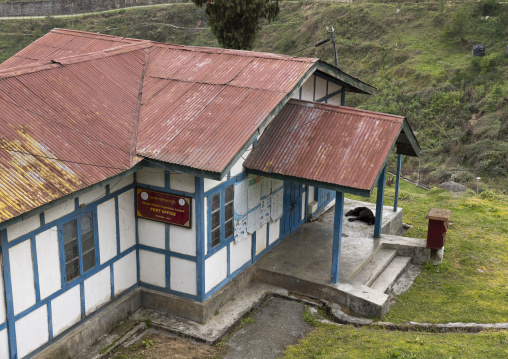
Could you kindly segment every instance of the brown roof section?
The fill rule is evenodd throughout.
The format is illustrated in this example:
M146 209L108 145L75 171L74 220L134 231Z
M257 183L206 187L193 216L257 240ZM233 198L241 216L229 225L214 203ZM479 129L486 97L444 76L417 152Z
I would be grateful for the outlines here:
M0 65L0 189L0 223L61 197L129 170L142 157L169 163L183 169L189 169L218 176L222 174L241 150L255 135L261 126L289 100L291 92L314 72L318 60L244 51L180 46L90 33L58 29L52 31Z
M295 100L291 100L267 127L258 141L257 146L249 155L244 164L249 172L268 175L278 178L292 179L326 188L364 195L369 195L393 147L402 131L411 132L406 121L403 117L337 106Z

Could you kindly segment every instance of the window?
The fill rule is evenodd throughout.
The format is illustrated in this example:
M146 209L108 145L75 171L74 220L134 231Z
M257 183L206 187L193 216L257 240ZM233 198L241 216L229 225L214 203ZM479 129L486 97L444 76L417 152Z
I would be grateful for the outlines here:
M92 212L88 212L62 225L62 233L64 245L65 261L65 270L67 283L79 277L80 273L84 273L95 267L95 244L93 218ZM80 254L82 258L82 271L80 271Z
M226 239L234 235L234 185L230 185L223 190L211 196L211 247L213 248L220 244L222 239ZM221 215L221 196L224 196L224 211ZM221 232L222 215L224 218L224 233Z

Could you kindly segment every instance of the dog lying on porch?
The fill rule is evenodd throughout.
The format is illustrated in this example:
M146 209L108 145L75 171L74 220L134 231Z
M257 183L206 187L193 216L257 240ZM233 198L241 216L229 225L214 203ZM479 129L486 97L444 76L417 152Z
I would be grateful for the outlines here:
M356 220L362 221L368 224L368 225L372 225L375 224L375 217L373 213L369 208L365 207L357 207L347 212L345 216L354 216L354 218L350 218L347 220L351 222L354 221L358 221Z

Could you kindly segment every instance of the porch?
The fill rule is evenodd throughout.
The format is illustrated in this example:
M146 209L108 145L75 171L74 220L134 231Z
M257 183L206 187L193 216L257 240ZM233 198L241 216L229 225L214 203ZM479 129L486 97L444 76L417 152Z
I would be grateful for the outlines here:
M395 213L392 206L383 206L382 236L374 239L374 228L363 222L349 222L344 215L343 222L338 284L331 283L333 238L334 234L334 208L330 209L315 222L302 224L297 230L287 236L267 254L256 263L256 279L266 283L279 286L291 291L341 304L353 312L364 316L381 317L389 308L389 297L387 293L393 284L406 269L410 263L420 264L429 258L430 253L426 246L425 240L398 236L389 233L399 233L402 226L402 208ZM375 212L375 205L352 200L344 199L344 213L357 206L368 206Z

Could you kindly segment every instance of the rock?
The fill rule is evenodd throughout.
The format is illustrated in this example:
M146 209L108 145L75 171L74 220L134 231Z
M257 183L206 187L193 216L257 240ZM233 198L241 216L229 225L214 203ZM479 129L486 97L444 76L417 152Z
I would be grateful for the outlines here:
M439 187L447 190L451 192L465 192L467 188L465 186L455 182L451 181L447 182L445 182L439 185Z

